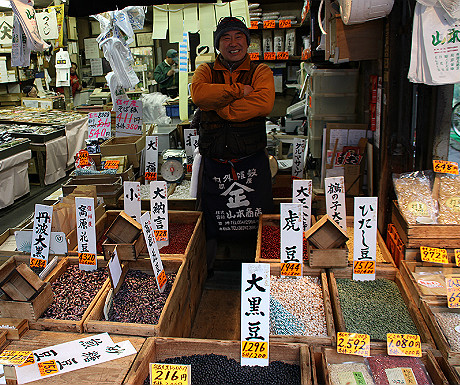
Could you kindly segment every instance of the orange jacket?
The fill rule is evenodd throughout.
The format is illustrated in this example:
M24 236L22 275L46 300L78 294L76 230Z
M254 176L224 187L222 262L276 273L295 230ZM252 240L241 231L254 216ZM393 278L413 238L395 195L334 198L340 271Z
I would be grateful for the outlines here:
M191 90L192 101L201 109L205 111L215 110L220 117L226 120L233 121L244 121L255 117L266 116L270 113L273 107L275 97L273 73L267 65L262 63L258 66L254 73L251 86L255 90L246 96L244 96L244 85L240 83L235 83L241 70L249 71L250 59L248 55L236 70L230 72L222 63L220 54L216 59L213 69L223 71L225 84L215 84L211 83L211 70L207 64L200 65L196 70L192 79Z

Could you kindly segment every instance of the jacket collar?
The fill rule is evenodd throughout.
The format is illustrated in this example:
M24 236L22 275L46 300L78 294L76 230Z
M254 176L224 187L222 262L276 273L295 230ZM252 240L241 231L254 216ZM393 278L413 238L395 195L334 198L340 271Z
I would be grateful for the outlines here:
M228 70L228 68L224 65L222 56L223 55L219 54L216 59L213 68L216 70ZM242 63L236 68L232 70L244 70L249 71L250 69L250 58L248 54L246 54L246 56Z

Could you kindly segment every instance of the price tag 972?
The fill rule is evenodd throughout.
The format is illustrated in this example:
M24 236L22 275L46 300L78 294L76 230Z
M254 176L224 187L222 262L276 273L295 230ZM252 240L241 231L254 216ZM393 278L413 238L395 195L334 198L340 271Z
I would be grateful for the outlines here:
M268 357L268 342L264 341L259 342L247 341L243 341L242 344L242 357L247 358L254 358L267 359Z
M376 261L359 261L355 260L354 263L354 274L375 274L375 271Z
M447 278L445 279L447 291L447 297L448 307L451 308L460 308L460 278Z
M419 335L401 334L387 333L387 351L388 355L399 356L403 356L422 357L422 353L420 337Z
M276 58L276 53L274 52L265 52L264 55L264 60L275 60Z
M337 353L347 354L358 355L366 357L370 356L370 336L366 334L353 333L341 332L337 332Z
M150 363L150 385L189 385L191 376L191 365L160 364L156 363Z
M279 20L279 28L291 28L291 20L289 19L287 20Z
M29 357L32 353L32 351L20 351L4 350L4 351L0 353L0 364L3 365L22 365Z
M456 175L458 175L459 174L458 163L456 162L440 160L433 160L433 170L434 172L445 173Z
M298 263L288 262L290 263L281 263L281 276L301 276L302 272L301 271L301 265L302 264Z
M449 262L447 252L447 250L445 249L436 248L428 247L421 246L420 249L421 257L422 261L436 263L448 264Z
M266 29L274 28L276 27L276 23L275 20L267 20L263 21L263 28Z
M154 232L155 238L157 242L160 241L167 241L168 239L168 235L167 230L154 230Z

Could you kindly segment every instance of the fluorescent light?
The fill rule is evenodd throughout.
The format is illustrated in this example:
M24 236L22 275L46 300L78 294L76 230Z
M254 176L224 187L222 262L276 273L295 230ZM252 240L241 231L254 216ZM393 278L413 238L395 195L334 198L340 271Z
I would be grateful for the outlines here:
M7 8L11 8L11 5L9 0L0 0L0 7Z

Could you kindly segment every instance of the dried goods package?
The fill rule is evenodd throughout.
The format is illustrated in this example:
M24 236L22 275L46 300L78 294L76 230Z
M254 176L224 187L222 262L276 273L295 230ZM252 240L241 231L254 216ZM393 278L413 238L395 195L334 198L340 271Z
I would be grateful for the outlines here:
M447 224L460 224L460 175L438 174L436 177L434 187L435 197L437 197L439 210L438 219L438 223Z

